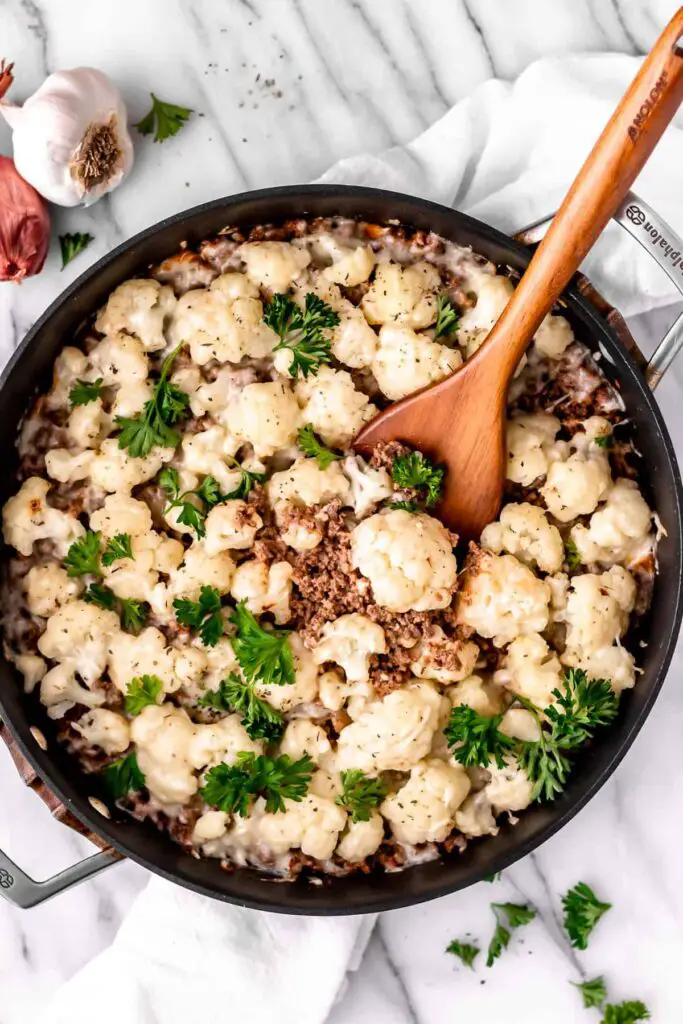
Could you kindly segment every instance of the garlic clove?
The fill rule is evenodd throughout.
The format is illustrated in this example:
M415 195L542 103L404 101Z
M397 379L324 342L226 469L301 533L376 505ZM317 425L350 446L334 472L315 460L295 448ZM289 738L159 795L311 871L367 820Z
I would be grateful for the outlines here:
M21 107L0 99L0 112L13 130L14 159L18 172L43 196L56 204L66 206L89 205L116 187L130 170L133 162L133 146L127 126L127 112L119 92L102 72L90 67L52 73Z
M46 204L34 188L20 177L11 158L0 155L0 281L13 281L19 283L26 277L36 274L42 269L48 251L50 239L50 221Z

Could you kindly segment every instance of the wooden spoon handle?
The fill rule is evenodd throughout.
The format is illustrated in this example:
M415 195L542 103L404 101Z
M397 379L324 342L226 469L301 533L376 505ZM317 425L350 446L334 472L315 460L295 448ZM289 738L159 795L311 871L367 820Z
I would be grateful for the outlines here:
M488 356L487 365L491 370L491 360L497 364L503 381L509 380L521 357L544 317L566 286L616 210L683 101L683 10L682 6L663 31L585 162L503 313L480 352ZM499 349L493 361L492 347Z

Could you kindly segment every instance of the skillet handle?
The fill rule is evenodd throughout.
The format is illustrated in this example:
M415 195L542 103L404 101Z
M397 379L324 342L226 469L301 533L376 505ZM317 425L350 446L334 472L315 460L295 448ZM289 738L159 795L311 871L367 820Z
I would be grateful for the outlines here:
M0 720L0 738L5 742L23 781L43 799L55 818L88 838L100 848L99 852L73 865L44 881L36 881L14 863L4 852L0 849L0 896L21 909L27 909L39 904L118 862L123 857L94 833L88 831L38 776L17 745L6 726Z
M672 281L683 297L683 241L671 227L646 203L630 191L615 214L613 218L641 244ZM683 313L681 313L660 342L644 370L645 380L652 391L656 388L683 346ZM515 235L525 244L533 245L541 241L553 218L549 216L532 224Z

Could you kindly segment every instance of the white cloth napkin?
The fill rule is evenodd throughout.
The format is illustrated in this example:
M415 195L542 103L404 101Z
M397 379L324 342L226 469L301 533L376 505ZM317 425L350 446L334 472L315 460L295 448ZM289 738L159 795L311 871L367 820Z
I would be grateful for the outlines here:
M90 1024L95 1015L99 1024L168 1024L248 1022L252 1024L322 1024L344 986L345 976L358 965L374 923L374 918L292 918L238 909L194 895L154 877L139 898L113 944L63 987L43 1019L48 1024ZM453 205L510 233L556 209L584 157L638 68L636 58L608 55L545 60L532 65L514 84L488 81L411 144L378 155L353 157L337 164L319 180L372 185L415 194ZM599 256L590 256L585 268L601 291L627 315L674 302L677 293L666 277L639 251L639 247L615 225L600 242ZM683 192L679 186L683 158L682 115L669 131L637 184L638 192L679 231L683 231Z

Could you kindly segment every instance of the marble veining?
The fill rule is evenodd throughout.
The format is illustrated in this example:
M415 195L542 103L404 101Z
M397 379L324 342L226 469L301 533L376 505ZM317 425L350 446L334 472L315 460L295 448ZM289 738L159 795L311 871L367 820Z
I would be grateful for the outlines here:
M102 68L118 82L134 122L147 111L149 91L193 108L197 113L177 138L162 146L137 137L135 174L124 187L90 209L55 212L53 246L45 272L20 288L0 284L0 360L4 362L35 319L66 285L103 254L141 228L183 208L239 190L314 179L340 158L409 141L480 83L491 77L513 79L538 57L554 53L617 51L642 54L677 5L677 0L371 0L122 0L86 4L80 0L0 0L0 55L15 61L18 99L35 90L47 72L86 63ZM604 972L614 998L642 998L663 1024L681 1020L683 1000L678 979L683 948L683 895L679 866L683 827L675 810L683 769L675 761L683 723L683 696L677 684L683 665L680 645L664 690L648 722L618 772L579 816L534 854L504 873L501 881L383 917L328 1024L375 1019L381 1024L427 1024L453 1018L503 1024L545 1024L551 1012L555 1024L592 1019L569 984ZM40 908L19 913L0 901L0 1024L28 1024L38 1019L48 995L109 942L147 875L134 864L124 863ZM19 783L7 753L0 748L0 847L40 878L90 851L88 843L51 820L43 805ZM509 949L492 970L470 971L443 951L449 940L468 936L485 947L494 928L490 900L530 901L538 911L537 920L514 935ZM561 927L560 894L582 877L614 905L585 954L572 950ZM683 450L682 366L672 369L657 395L679 451ZM65 231L91 231L97 241L61 273L55 236ZM648 352L674 315L666 308L630 324ZM0 152L11 152L8 131L0 125Z

